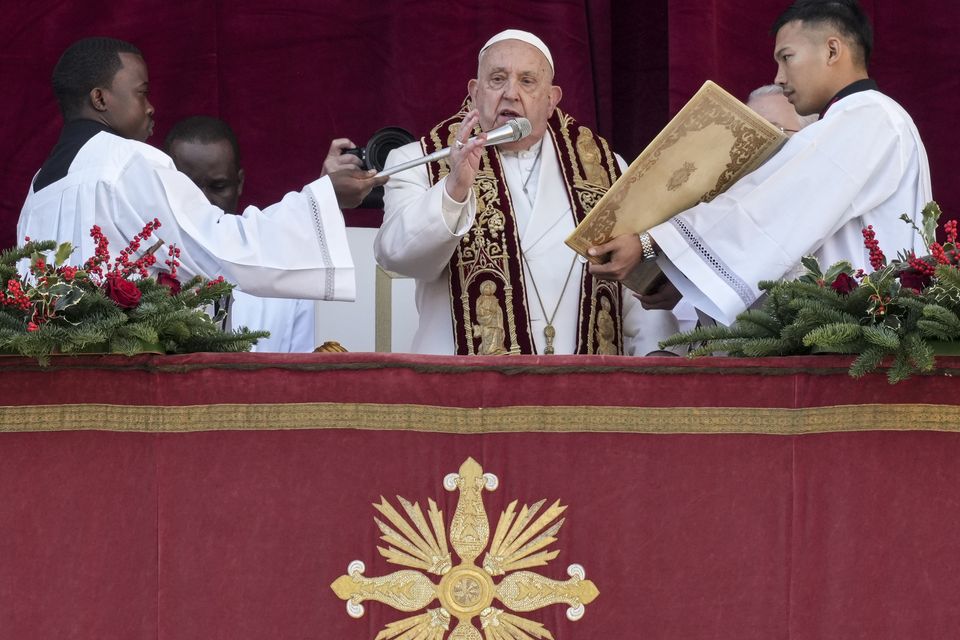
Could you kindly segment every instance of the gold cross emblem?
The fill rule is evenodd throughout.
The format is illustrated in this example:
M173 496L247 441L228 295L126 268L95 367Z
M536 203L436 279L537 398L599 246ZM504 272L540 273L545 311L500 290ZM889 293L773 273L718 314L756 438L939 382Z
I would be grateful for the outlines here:
M568 604L567 618L578 621L600 592L578 564L568 567L569 580L556 581L526 569L545 565L560 552L548 550L564 521L558 518L566 508L556 501L542 512L543 500L517 510L518 501L514 500L501 515L492 539L481 493L495 490L500 482L493 474L485 473L478 463L469 457L456 473L445 477L444 486L448 491L459 490L459 500L450 525L449 541L461 562L455 567L447 543L444 518L433 499L429 500L426 517L419 506L397 496L406 518L383 498L374 506L388 521L374 518L386 546L377 549L388 562L410 568L372 579L364 576L365 566L359 560L351 562L346 573L330 585L338 597L346 601L349 615L361 618L366 600L376 601L406 612L427 611L387 625L374 640L444 640L454 617L458 621L448 640L516 640L553 639L549 631L542 625L493 605L497 602L512 612L528 612L555 604ZM478 616L483 635L471 621ZM436 584L423 571L441 577ZM440 607L425 609L437 599ZM475 563L486 548L482 564Z

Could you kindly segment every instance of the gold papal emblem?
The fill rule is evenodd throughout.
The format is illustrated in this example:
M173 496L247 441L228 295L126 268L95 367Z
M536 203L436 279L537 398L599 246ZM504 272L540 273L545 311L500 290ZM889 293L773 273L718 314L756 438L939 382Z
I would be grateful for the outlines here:
M500 517L488 549L490 529L481 495L483 490L494 491L500 483L495 475L485 472L478 463L469 457L456 473L447 474L442 484L448 491L459 490L459 500L450 525L449 541L461 562L455 567L447 543L443 514L431 498L426 518L419 506L397 496L406 518L383 498L374 506L388 522L374 518L387 546L377 549L388 562L411 568L380 577L364 577L365 566L359 559L350 563L346 573L331 584L333 591L345 601L348 614L358 619L365 611L361 603L371 599L405 612L427 611L387 625L374 640L443 640L454 617L458 622L448 640L513 640L554 639L543 625L494 606L495 600L513 612L528 612L555 604L568 604L567 618L575 622L585 614L585 607L600 594L594 583L586 579L583 567L575 564L568 567L569 580L557 581L524 569L545 565L560 552L547 550L565 520L559 518L566 508L557 501L541 513L545 499L517 510L517 499L510 503ZM434 583L422 570L440 577L439 583ZM478 616L483 635L471 621ZM434 600L438 600L440 607L426 609ZM475 561L486 548L481 566Z

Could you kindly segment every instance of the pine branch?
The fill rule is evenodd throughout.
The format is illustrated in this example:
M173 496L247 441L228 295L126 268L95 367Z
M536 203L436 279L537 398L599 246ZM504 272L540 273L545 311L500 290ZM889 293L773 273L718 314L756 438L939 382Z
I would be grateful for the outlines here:
M855 353L862 344L862 328L859 324L841 323L831 323L815 328L803 337L803 345L810 347L819 347L846 353Z
M761 338L747 341L742 345L741 349L744 355L748 357L761 357L774 356L793 355L797 353L796 344L791 341L787 340L772 338Z
M743 335L750 335L758 337L775 336L779 336L782 328L780 322L767 311L759 309L749 310L738 315L736 319L736 324L741 330Z
M729 338L725 339L712 340L693 350L690 354L691 357L714 354L715 353L727 353L733 356L742 355L741 348L746 339L741 338Z
M880 365L885 357L893 353L879 346L871 346L861 352L851 365L849 373L853 378L859 378L877 369Z
M23 244L22 246L10 248L0 251L0 264L15 267L16 263L25 258L29 258L35 253L43 253L51 250L57 247L57 242L50 240L48 241L33 241Z
M888 383L895 384L904 380L908 379L915 369L911 364L910 358L902 351L897 353L892 365L888 371Z
M905 337L903 343L904 350L914 370L921 372L927 372L932 371L935 365L935 358L934 351L931 345L921 337L914 334Z
M675 346L691 344L729 338L733 335L730 327L719 325L712 325L698 327L690 331L675 334L660 342L659 345L661 349L671 346Z
M901 343L900 338L896 331L888 327L882 326L862 326L861 331L863 338L869 343L890 351L898 349Z

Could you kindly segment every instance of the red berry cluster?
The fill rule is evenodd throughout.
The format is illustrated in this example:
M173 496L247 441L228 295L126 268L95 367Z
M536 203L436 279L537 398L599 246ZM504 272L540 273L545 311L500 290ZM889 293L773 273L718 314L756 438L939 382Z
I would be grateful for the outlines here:
M40 257L31 265L30 270L33 274L38 276L42 274L46 269L46 263L44 258Z
M130 258L140 250L141 241L149 240L154 230L162 225L156 217L152 222L147 222L141 232L135 235L126 248L121 251L114 265L113 272L121 274L125 277L136 271L140 277L145 278L149 275L148 268L156 263L156 258L151 251L132 262Z
M109 248L109 242L98 225L95 225L91 228L90 235L94 240L96 246L94 256L88 259L84 265L84 269L88 272L102 277L102 264L109 262L110 258Z
M179 260L181 253L180 248L175 245L171 244L168 248L169 259L165 260L165 264L170 268L170 277L175 278L177 277L177 269L181 264Z
M931 256L933 257L937 264L945 265L950 264L950 260L943 246L936 242L935 242L930 245ZM955 251L951 251L952 255L956 253Z
M924 276L933 276L935 272L935 265L921 258L916 257L916 255L911 252L908 263L913 270Z
M869 251L869 257L871 265L875 271L881 269L886 263L886 258L879 246L879 242L876 239L876 235L871 224L861 232L864 238L864 245Z
M102 279L104 277L103 268L106 264L108 271L126 278L134 273L144 278L149 276L149 267L153 266L157 261L152 251L135 260L130 259L139 251L142 242L148 240L161 225L160 220L155 218L144 226L140 233L136 234L127 247L123 249L115 260L112 269L108 266L111 257L109 251L109 242L99 226L95 225L91 228L90 236L95 240L95 255L84 264L84 269L90 273Z
M948 243L955 244L957 240L958 234L958 222L955 218L945 223L943 228L945 233L946 237Z
M223 283L225 281L222 275L215 278L217 279L210 280L204 285L208 288L211 288L216 285L219 284Z
M68 265L65 265L58 268L57 272L65 281L70 282L75 278L79 268Z
M31 302L28 296L22 289L19 279L15 278L11 278L7 283L7 287L0 301L6 306L13 306L18 307L22 310L26 310L30 308Z

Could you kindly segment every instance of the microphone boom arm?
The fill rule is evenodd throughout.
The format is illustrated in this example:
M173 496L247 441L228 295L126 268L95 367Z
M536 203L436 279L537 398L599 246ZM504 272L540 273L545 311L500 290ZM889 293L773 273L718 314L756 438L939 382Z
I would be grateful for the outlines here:
M484 146L489 146L516 141L525 137L531 132L530 122L525 118L515 118L504 125L489 132ZM440 160L449 156L451 149L447 147L422 157L385 169L377 174L376 177L389 176L423 164Z

